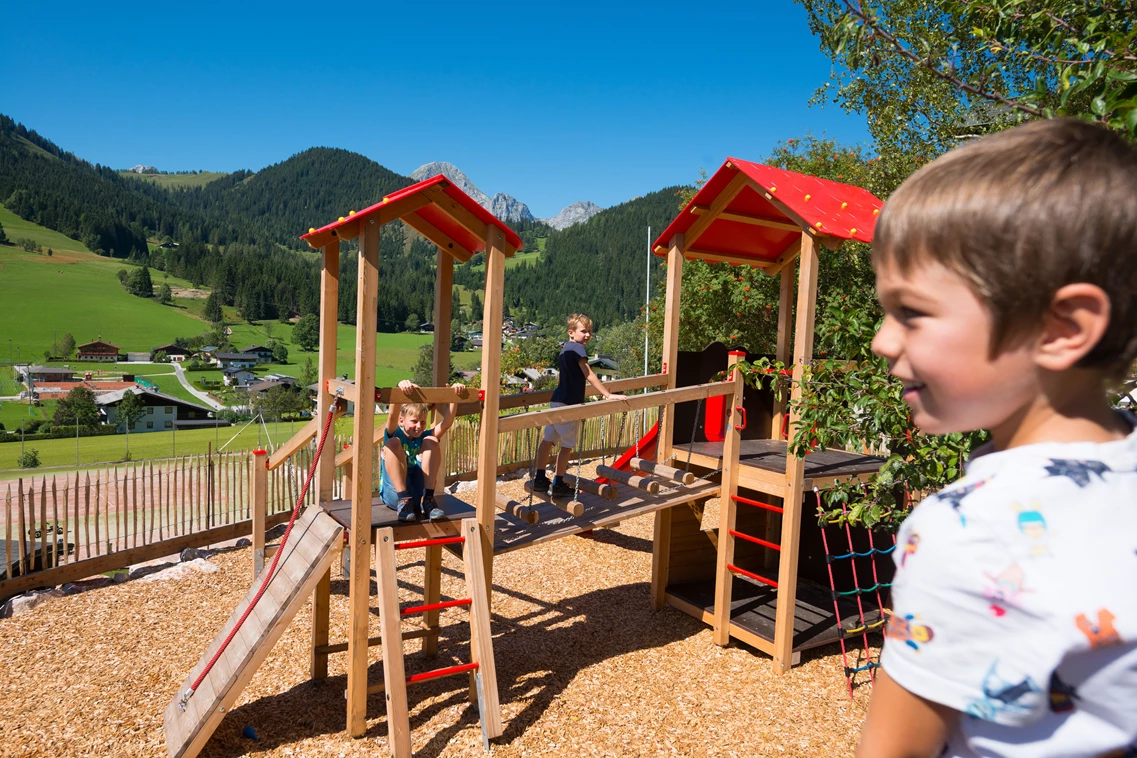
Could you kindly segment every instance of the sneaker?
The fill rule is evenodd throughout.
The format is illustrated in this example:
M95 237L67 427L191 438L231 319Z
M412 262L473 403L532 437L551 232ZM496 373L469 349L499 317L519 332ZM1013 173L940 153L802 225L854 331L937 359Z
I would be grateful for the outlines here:
M558 483L555 482L550 485L548 490L550 497L554 498L565 497L569 497L574 494L574 490L566 484L562 482Z
M424 495L421 506L421 512L427 514L430 521L435 521L442 520L447 518L447 514L437 503L433 495Z
M546 472L540 471L532 480L532 489L536 492L547 492L551 484L551 482L547 476Z
M412 522L420 520L418 510L412 498L407 497L399 500L397 511L397 517L400 522Z

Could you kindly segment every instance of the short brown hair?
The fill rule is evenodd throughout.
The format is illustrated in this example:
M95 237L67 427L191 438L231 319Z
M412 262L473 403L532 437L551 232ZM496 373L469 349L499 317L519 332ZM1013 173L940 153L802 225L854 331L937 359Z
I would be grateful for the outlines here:
M425 420L429 419L430 406L428 404L415 402L411 403L402 403L399 410L399 417L401 420L404 416L411 415L419 417Z
M567 318L567 328L570 332L575 328L581 328L592 329L592 320L584 314L574 313Z
M918 263L937 262L965 278L991 311L994 322L991 349L995 353L1012 339L1037 328L1058 288L1081 281L1099 286L1111 299L1110 324L1098 344L1083 358L1078 367L1103 369L1115 376L1126 372L1137 357L1137 150L1107 128L1071 119L1038 120L976 141L945 154L909 177L884 205L874 232L873 262L895 264L904 273Z

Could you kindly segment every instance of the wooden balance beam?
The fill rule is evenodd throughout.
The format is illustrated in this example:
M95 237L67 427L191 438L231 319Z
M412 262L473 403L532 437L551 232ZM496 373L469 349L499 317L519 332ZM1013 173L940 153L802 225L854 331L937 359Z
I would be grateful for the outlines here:
M529 506L500 493L496 493L496 505L498 509L530 524L536 524L540 521L539 513L536 509Z
M534 494L540 494L544 496L545 501L566 512L575 517L580 517L584 512L584 506L582 502L575 500L566 501L562 498L555 499L549 498L548 493L537 490ZM532 481L526 481L524 486L527 491L534 492Z
M611 480L617 481L645 492L652 495L657 495L660 491L660 482L649 477L631 474L606 466L602 465L596 467L597 474Z
M610 501L616 500L619 495L615 487L605 484L601 484L590 479L584 478L578 478L570 474L565 474L563 478L566 485L598 496Z
M655 462L633 457L630 461L630 466L634 469L670 479L681 483L685 485L689 485L695 482L696 477L693 473Z

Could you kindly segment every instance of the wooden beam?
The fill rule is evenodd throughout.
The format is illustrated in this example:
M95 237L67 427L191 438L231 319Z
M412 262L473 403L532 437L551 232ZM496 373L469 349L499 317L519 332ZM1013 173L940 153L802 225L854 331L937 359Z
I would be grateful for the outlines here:
M479 665L477 676L481 683L480 716L485 741L502 736L503 730L491 628L490 587L480 581L479 573L484 573L484 564L492 554L487 554L478 537L482 531L475 519L464 519L461 526L463 535L467 540L463 552L467 595L471 598L470 615L471 636L470 645L472 660Z
M479 219L476 215L464 207L457 201L447 195L441 186L436 185L425 190L435 205L478 239L487 239L487 234L496 234L495 244L505 257L511 257L514 252L513 248L504 240L504 236L495 224L487 224ZM487 227L492 228L494 232L487 232Z
M335 377L337 348L337 329L340 265L340 242L335 240L322 247L319 362L317 380L321 382ZM331 575L329 569L318 583L312 599L312 623L310 643L310 676L314 679L325 679L328 674L328 655L320 651L329 644L330 624L330 585ZM318 465L316 476L317 502L330 502L333 494L335 470L335 428L333 422L330 444L326 443ZM327 392L317 392L317 418L324 418L334 401Z
M775 623L775 668L781 673L787 673L792 665L794 622L798 565L798 552L803 505L804 459L794 456L787 445L785 480L786 484L781 536ZM818 270L818 259L813 238L803 233L799 269L794 349L793 382L790 398L789 439L792 443L799 420L796 408L802 394L802 382L805 364L812 359Z
M732 597L733 574L727 567L734 564L734 537L729 533L736 529L737 505L732 498L738 492L741 412L744 386L741 371L732 369L729 383L733 392L724 399L728 406L727 427L724 440L718 532L713 640L715 644L722 646L729 644ZM732 367L745 358L745 352L731 351L728 361L728 367Z
M444 233L417 213L413 213L401 218L405 223L432 242L440 249L457 258L462 262L466 262L472 257L473 253Z
M693 473L655 462L633 457L628 464L634 469L658 476L667 478L685 485L693 484L696 478Z
M790 326L792 315L792 299L794 287L794 267L790 265L782 269L780 274L777 336L775 360L783 364L788 364L790 360L791 341L790 336ZM771 426L771 439L785 439L783 432L783 421L785 416L786 402L784 395L775 398ZM800 248L800 238L795 245Z
M540 518L539 513L537 509L512 498L502 493L496 493L496 507L502 511L529 524L535 524L539 522Z
M360 221L365 221L367 225L384 225L429 204L430 200L420 192L389 203L385 203L376 211L365 215L359 214L361 219L355 220L353 216L345 215L345 220L352 217L353 221L331 230L310 236L305 241L314 249L322 248L358 237L360 230Z
M625 472L603 465L596 467L597 474L610 480L619 482L627 486L635 488L652 495L657 495L660 491L660 482L647 476Z
M266 532L267 504L267 452L263 450L255 450L253 454L250 473L251 514L252 520L253 574L254 579L260 574L264 566Z
M684 241L687 247L694 246L700 237L729 205L748 184L749 180L743 172L738 171L715 199L707 210L699 215L697 219L684 235Z
M611 393L618 394L634 390L666 386L666 376L661 374L618 379L604 382L605 386ZM522 393L502 396L499 401L499 410L548 404L551 400L554 390ZM482 404L479 400L473 402L459 403L456 415L465 415L480 413ZM588 384L585 391L586 397L598 396L600 392Z
M282 445L268 458L267 470L273 470L278 467L315 437L322 429L323 420L327 410L322 413L319 413L305 424L301 429Z
M742 256L691 248L687 250L685 255L686 259L701 260L714 263L725 263L737 265L746 265L755 268L764 269L770 265L770 262L754 258Z
M369 622L370 617L369 598L371 551L371 502L373 469L372 445L358 442L372 440L374 432L373 406L367 403L357 403L353 423L353 476L350 538L348 659L347 666L347 730L352 737L362 737L366 732L366 713ZM361 237L358 259L357 302L357 328L355 358L355 387L374 387L377 313L379 280L379 224L367 223Z
M669 390L676 388L683 264L684 265L685 236L680 233L671 238L667 254L664 326L662 338L662 372L667 380L664 389ZM663 609L670 559L672 509L660 509L654 514L650 603L653 610ZM656 457L658 461L668 460L672 453L675 423L674 418L674 406L664 408L658 422Z
M802 232L802 227L797 224L778 219L773 219L745 214L722 211L719 215L719 219L780 230L798 233ZM691 207L691 212L697 215L707 214L710 210L709 206L696 205Z
M382 646L388 740L390 754L396 758L411 758L411 740L406 689L405 666L402 641L401 620L396 572L395 543L392 529L388 527L377 530L375 541L375 561ZM354 634L349 639L349 657L352 643L360 644L366 656L367 637L356 641ZM366 679L362 683L364 705L367 693ZM351 690L349 685L349 708L351 701Z
M719 382L710 383L654 392L617 399L603 400L590 403L543 410L503 417L498 424L499 431L503 433L550 424L581 420L598 416L631 411L728 394L731 390L726 384Z
M766 274L770 276L776 275L795 262L801 250L801 239L799 235L799 238L795 239L778 258L771 262L769 266L763 269Z
M445 384L449 377L441 377L434 380L439 383L436 387L428 388L418 388L405 393L397 387L389 388L375 388L375 402L392 403L409 403L414 402L431 404L452 403L463 401L472 401L478 397L478 391L474 388L466 387L457 391ZM449 343L447 339L446 352L448 358ZM443 363L444 373L447 364ZM450 331L448 323L446 331Z
M486 239L486 279L483 316L483 334L490 337L483 342L481 373L481 385L483 405L479 435L477 488L475 498L477 520L480 526L482 562L485 586L488 596L492 598L493 537L496 514L496 472L498 463L501 354L501 334L503 319L504 274L506 253L502 243L500 231L492 224L485 224L479 234Z

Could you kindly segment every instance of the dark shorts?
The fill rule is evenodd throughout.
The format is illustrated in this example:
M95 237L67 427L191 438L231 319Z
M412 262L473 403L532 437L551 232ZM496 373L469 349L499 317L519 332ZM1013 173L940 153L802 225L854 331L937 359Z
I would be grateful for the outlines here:
M414 506L418 509L425 489L425 477L422 468L417 466L408 467L406 478L406 485ZM397 510L398 502L398 495L388 479L384 478L380 491L380 496L385 505L390 509Z

